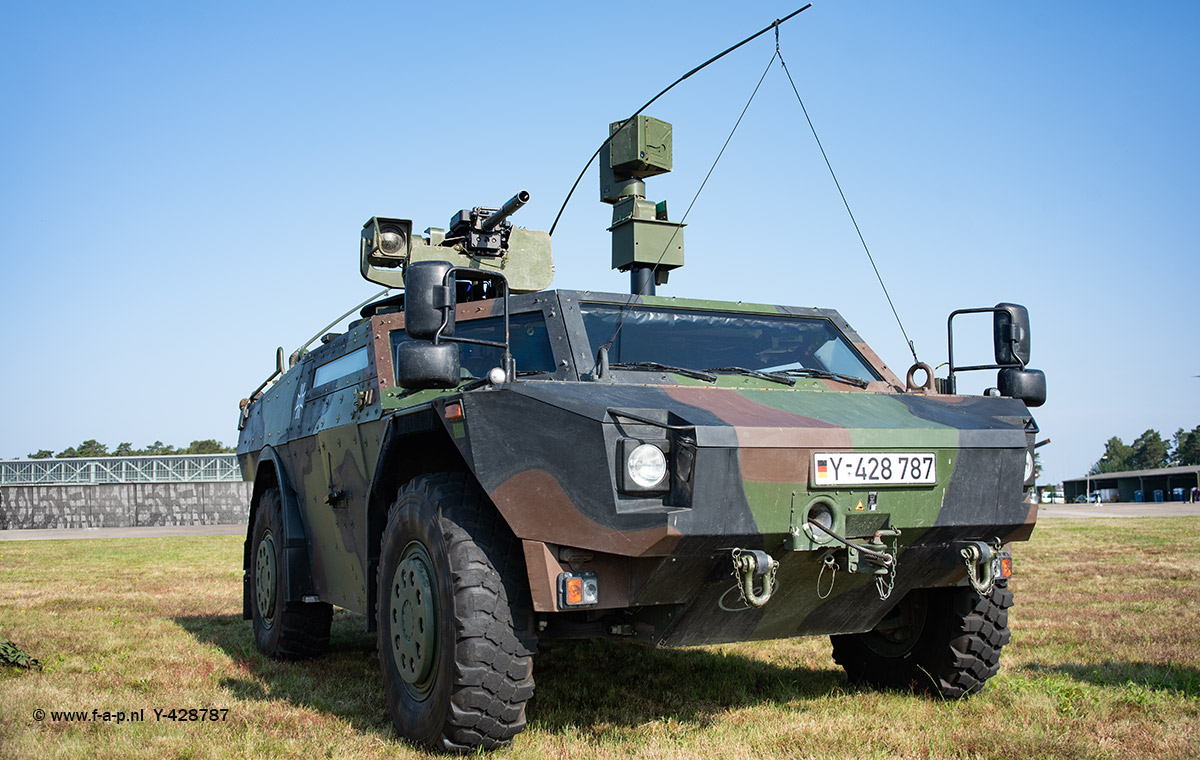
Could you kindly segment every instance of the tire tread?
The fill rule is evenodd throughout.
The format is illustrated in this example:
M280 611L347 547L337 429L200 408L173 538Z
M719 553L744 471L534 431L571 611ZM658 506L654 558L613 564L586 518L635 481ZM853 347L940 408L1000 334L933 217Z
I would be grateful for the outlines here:
M252 614L254 620L256 645L267 656L281 660L299 660L315 658L325 653L329 645L332 616L332 605L328 603L287 602L283 601L283 585L281 579L278 588L276 623L279 627L277 636L272 636L271 632L260 628L262 623L255 608ZM265 521L281 543L283 538L282 501L277 487L270 487L263 492L256 510L254 533L256 544L259 536L259 520ZM282 580L283 564L281 555L277 560L277 572Z
M1013 595L1006 582L1000 582L984 597L968 586L918 592L928 594L928 611L924 628L912 648L901 656L889 657L877 653L869 644L874 632L831 636L834 661L844 668L851 683L863 683L886 688L910 688L922 690L947 699L958 699L979 692L987 680L998 672L1001 650L1010 640L1007 611L1013 604Z
M532 655L536 653L537 639L533 631L532 605L523 572L524 560L519 544L475 480L464 473L442 473L417 477L401 491L389 520L389 530L407 490L418 490L436 510L451 572L454 599L445 601L455 616L456 640L452 642L454 675L442 734L429 744L448 753L507 747L526 726L525 704L533 695Z

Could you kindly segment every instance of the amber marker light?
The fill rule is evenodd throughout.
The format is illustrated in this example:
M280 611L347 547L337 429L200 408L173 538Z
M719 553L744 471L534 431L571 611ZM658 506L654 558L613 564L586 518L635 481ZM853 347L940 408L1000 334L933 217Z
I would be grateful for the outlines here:
M578 605L583 603L583 582L582 578L571 578L567 580L566 589L566 600L568 605Z
M447 403L444 408L444 416L446 420L461 420L464 416L463 410L461 402L453 402Z
M1013 573L1012 564L1012 557L1002 557L1000 563L1000 577L1003 579L1011 578Z
M577 573L561 573L558 580L559 606L563 608L593 607L599 603L599 593L598 578L594 572L585 571Z

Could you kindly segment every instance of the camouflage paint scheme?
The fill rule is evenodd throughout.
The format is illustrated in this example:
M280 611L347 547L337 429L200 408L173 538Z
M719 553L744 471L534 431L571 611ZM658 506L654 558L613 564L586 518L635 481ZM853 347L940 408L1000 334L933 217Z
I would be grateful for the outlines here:
M951 396L907 389L834 311L566 291L547 291L512 297L513 314L540 311L546 320L556 370L503 385L414 392L395 387L391 334L403 330L403 313L379 313L360 320L307 355L244 409L238 452L245 477L255 479L252 511L264 489L279 484L285 510L285 584L287 600L326 601L363 614L373 630L376 568L388 507L405 481L424 472L472 472L523 546L534 605L544 624L542 635L622 635L665 646L867 631L910 589L965 583L960 541L1028 540L1038 511L1026 497L1025 462L1038 428L1023 402L1011 398ZM596 347L587 343L579 302L646 305L724 312L809 316L830 320L882 378L862 388L835 380L799 378L793 388L743 375L721 375L714 384L669 372L611 370L603 380L594 376ZM846 572L845 551L827 599L830 574L822 576L823 556L839 545L817 546L800 532L810 508L821 501L835 511L834 530L851 539L868 540L880 528L901 528L895 588L888 602L879 598L872 574ZM817 487L809 468L817 451L935 452L937 481L930 485ZM668 452L670 491L655 495L623 493L620 488L620 439L661 442ZM777 591L763 608L750 608L740 601L730 559L733 547L764 550L780 561ZM560 611L556 583L561 571L595 571L600 581L600 604L588 611ZM459 303L458 323L492 316L496 301ZM342 356L352 371L332 379L320 369ZM657 421L659 426L612 414L613 409ZM247 536L245 565L249 576L251 546ZM246 618L253 591L246 585Z

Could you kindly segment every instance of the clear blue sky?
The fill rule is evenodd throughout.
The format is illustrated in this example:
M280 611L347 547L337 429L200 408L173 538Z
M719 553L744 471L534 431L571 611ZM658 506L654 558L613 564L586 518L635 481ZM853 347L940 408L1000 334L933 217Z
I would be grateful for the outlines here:
M237 404L270 372L277 344L291 351L329 320L374 291L357 273L357 230L373 214L412 218L418 227L445 226L455 209L500 203L522 187L534 197L517 222L546 230L576 173L615 121L699 62L799 6L773 2L548 3L364 4L311 3L8 3L0 14L0 309L4 371L0 373L0 457L80 443L235 441ZM1113 434L1130 442L1147 427L1168 435L1200 424L1197 312L1200 149L1200 6L1185 2L895 3L821 1L782 27L782 50L922 360L945 362L945 317L952 309L1010 300L1028 305L1033 321L1033 365L1047 372L1050 401L1039 411L1046 481L1081 475ZM660 293L836 308L901 373L911 360L782 72L776 65L687 222L687 264ZM675 173L649 181L648 195L682 214L774 49L769 34L679 86L649 112L675 124ZM608 207L598 201L593 167L554 235L558 287L626 291L628 279L608 270ZM981 322L960 344L987 354L990 332Z

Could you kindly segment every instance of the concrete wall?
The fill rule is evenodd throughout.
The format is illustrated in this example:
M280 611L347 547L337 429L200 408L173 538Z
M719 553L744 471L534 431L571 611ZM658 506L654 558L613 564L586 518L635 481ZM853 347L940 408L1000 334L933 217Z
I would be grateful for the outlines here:
M246 524L252 482L230 482L158 483L42 486L0 486L0 529L19 529Z

